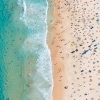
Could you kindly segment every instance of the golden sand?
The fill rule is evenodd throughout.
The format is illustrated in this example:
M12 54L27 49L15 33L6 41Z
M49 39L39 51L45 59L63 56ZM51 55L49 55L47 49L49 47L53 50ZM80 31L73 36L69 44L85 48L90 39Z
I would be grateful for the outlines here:
M97 1L89 0L83 0L85 1L77 0L51 0L49 1L48 26L48 36L47 40L51 53L52 62L53 74L54 83L53 94L53 100L100 100L100 95L99 91L100 86L99 83L100 79L98 71L99 71L99 64L100 55L99 51L100 49L95 47L97 45L99 46L100 41L99 40L100 25L97 19L100 18L97 16L99 16L97 12L99 11L98 8L100 5Z

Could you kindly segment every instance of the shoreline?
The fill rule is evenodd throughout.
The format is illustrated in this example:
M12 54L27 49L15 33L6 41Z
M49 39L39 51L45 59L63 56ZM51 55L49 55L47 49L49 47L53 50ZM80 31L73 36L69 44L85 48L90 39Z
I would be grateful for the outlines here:
M51 82L52 82L51 85L51 91L50 98L51 96L50 100L53 100L52 92L53 90L53 85L54 87L53 82L54 84L53 79L52 70L52 66L51 53L47 42L48 32L49 32L48 27L49 27L48 22L48 14L49 4L48 0L46 0L47 4L46 15L45 24L46 22L46 33L45 40L48 51L50 59L51 66L50 64L51 68L50 71L51 69L51 79L52 77Z
M56 64L54 63L57 63L61 65L59 66L63 66L63 64L61 60L59 58L59 62L58 60L59 56L58 58L59 54L56 53L60 51L55 47L55 45L60 45L60 43L58 39L55 39L57 37L55 36L57 32L58 34L60 30L59 29L58 27L55 31L56 25L55 27L56 22L55 18L57 18L57 13L59 13L59 10L56 9L54 5L55 5L55 1L51 1L49 0L48 3L49 4L48 7L49 8L48 11L48 17L47 15L48 19L48 23L47 21L48 25L48 30L47 39L47 43L51 53L52 67L53 81L54 81L53 85L54 84L52 93L53 99L54 100L62 100L62 90L61 92L62 84L63 84L61 80L61 82L59 82L59 77L62 76L61 74L57 73L57 69L61 68L58 66L56 69ZM56 41L58 42L55 44L54 44L54 38L55 40ZM59 87L61 89L56 89ZM62 67L61 69L63 69Z
M50 29L49 31L50 27L50 19L51 21L53 16L50 16L50 14L54 12L52 12L53 6L50 10L49 3L50 5L50 0L47 0L47 14L46 18L48 18L46 20L47 28L46 41L47 46L49 51L51 62L51 66L52 80L52 87L51 96L50 100L53 100L53 96L52 91L53 93L54 84L53 71L52 62L51 51L49 46L50 46L48 42L50 42L50 38L51 40L50 36L51 36L49 33Z

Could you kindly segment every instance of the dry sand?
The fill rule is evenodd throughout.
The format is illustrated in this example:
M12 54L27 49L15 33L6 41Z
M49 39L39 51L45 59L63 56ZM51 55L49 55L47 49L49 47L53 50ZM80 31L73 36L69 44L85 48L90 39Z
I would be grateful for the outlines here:
M53 100L100 100L100 47L99 49L100 41L100 13L100 5L99 0L71 0L49 0L49 4L48 23L48 36L47 40L51 53L52 61L53 75L54 83L53 96Z

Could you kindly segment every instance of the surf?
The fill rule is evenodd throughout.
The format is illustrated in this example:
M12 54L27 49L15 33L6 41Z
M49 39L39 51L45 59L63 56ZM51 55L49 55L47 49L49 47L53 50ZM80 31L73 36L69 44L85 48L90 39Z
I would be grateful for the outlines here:
M47 32L48 32L47 28L47 18L48 2L44 0L44 2L46 6L42 6L44 5L37 2L34 2L22 1L22 5L24 5L19 7L23 7L24 10L20 17L20 20L25 24L28 29L27 37L22 45L21 54L22 52L24 56L25 54L25 63L27 63L28 62L28 59L32 58L33 60L29 60L29 61L32 64L30 65L25 65L25 70L30 70L28 71L29 72L25 71L25 79L26 85L27 83L29 87L26 89L27 91L24 95L24 96L27 95L28 99L33 100L50 100L50 99L52 95L53 82L52 73L52 66L50 54L50 51L46 42ZM17 4L21 4L21 2ZM29 79L30 81L28 81ZM31 83L29 82L31 81ZM35 59L35 62L34 60Z

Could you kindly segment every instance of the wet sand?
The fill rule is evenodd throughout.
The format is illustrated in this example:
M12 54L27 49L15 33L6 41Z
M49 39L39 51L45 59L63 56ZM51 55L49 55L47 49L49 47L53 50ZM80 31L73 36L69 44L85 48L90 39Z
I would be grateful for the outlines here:
M63 51L62 48L63 50L62 46L62 42L64 42L64 40L66 45L66 41L63 39L63 34L61 34L63 30L62 28L59 28L63 26L62 20L60 16L60 10L58 9L59 5L59 0L57 4L57 0L55 1L53 1L51 7L53 10L54 10L53 14L49 12L50 13L48 14L53 16L49 16L49 20L50 18L49 22L50 26L49 24L48 40L49 47L51 51L52 62L53 72L54 85L53 94L53 100L62 100L63 95L62 93L64 88L63 85L63 80L62 82L64 71L64 62L63 64L64 60L64 56L62 55ZM56 19L56 20L53 19L57 18ZM54 7L53 9L52 6Z
M53 96L53 100L100 100L100 76L99 78L100 70L100 47L99 49L100 41L99 37L100 29L100 22L99 17L100 19L99 12L100 8L99 7L100 5L98 1L92 0L85 1L77 0L51 0L49 4L49 8L48 19L48 35L47 42L49 46L51 53L52 60L53 76L54 81Z

